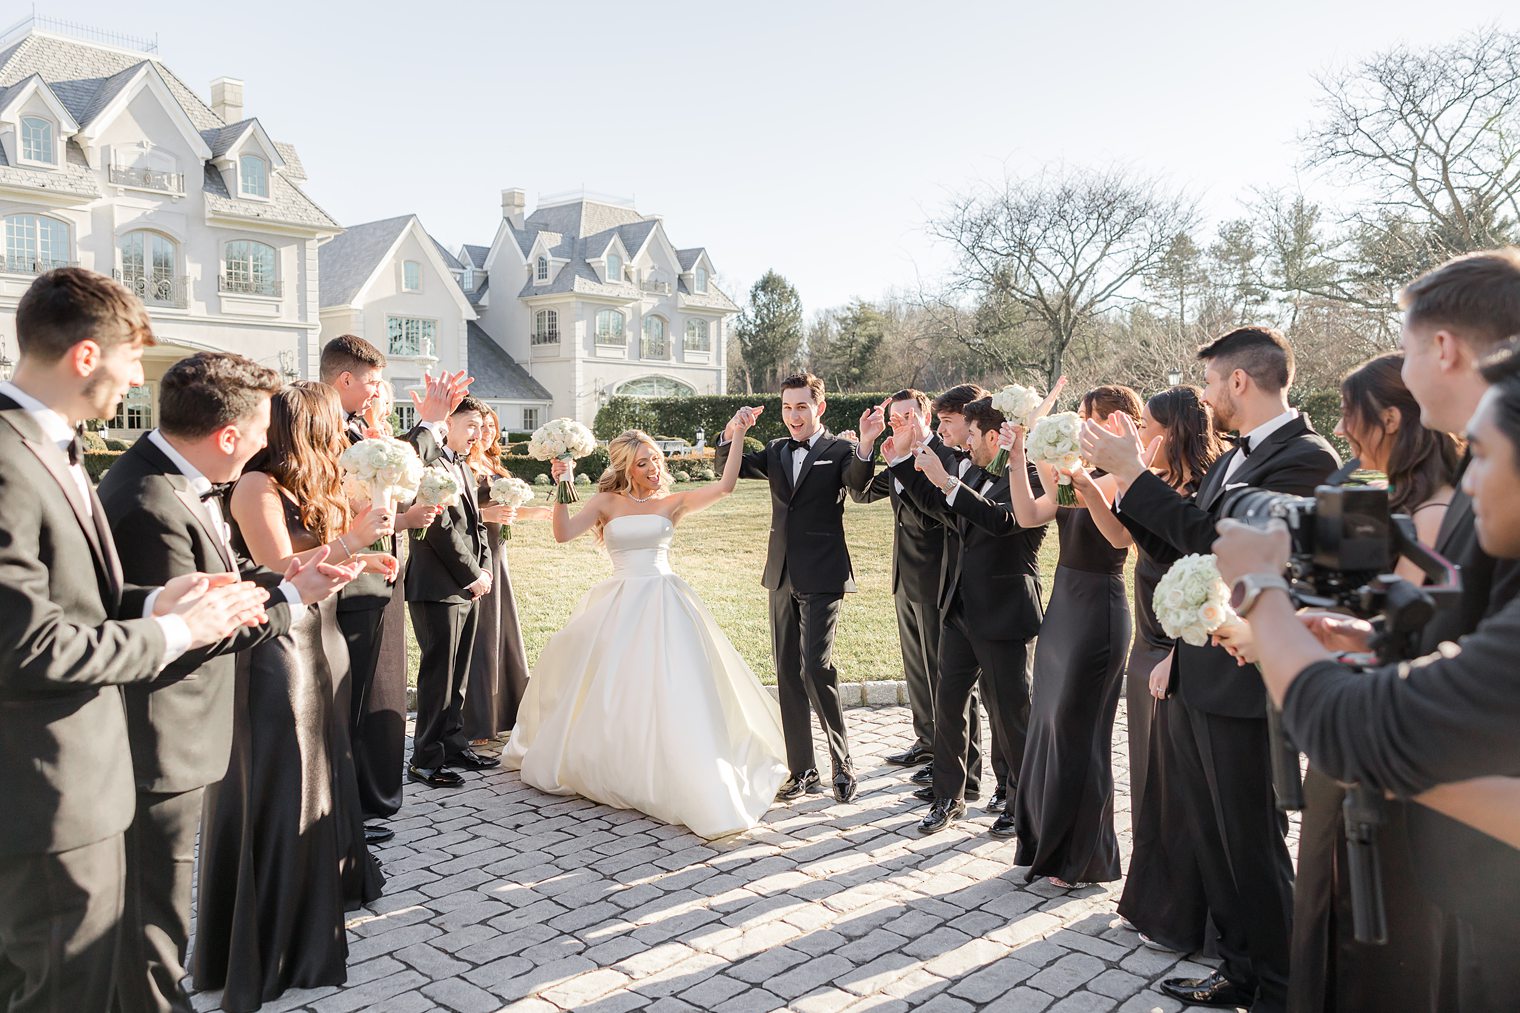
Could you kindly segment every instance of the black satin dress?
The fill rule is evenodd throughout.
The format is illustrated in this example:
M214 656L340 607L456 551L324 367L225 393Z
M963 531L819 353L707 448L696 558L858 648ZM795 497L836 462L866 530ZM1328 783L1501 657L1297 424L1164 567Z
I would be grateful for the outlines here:
M486 527L492 555L492 590L479 602L479 617L467 681L463 712L464 732L469 741L489 739L510 731L515 723L519 705L526 691L529 670L508 568L509 544L500 539L501 525L487 522ZM489 505L489 483L482 483L479 492L481 505Z
M1140 549L1135 572L1135 605L1136 635L1126 675L1131 767L1131 796L1133 843L1130 866L1117 911L1139 931L1164 946L1182 952L1197 952L1206 946L1208 911L1200 873L1178 794L1168 774L1169 723L1176 705L1174 699L1156 699L1149 694L1149 673L1173 647L1154 614L1154 590L1167 568Z
M366 848L348 733L347 647L337 621L335 597L296 616L288 633L238 655L233 740L229 768L223 781L207 789L202 830L193 976L197 990L225 989L221 1006L235 1013L254 1010L291 988L342 984L346 979L345 912L378 898L383 878ZM286 499L286 520L296 552L317 544L300 523L297 507Z
M1030 867L1025 879L1055 877L1074 883L1113 881L1120 877L1118 842L1114 828L1114 784L1111 759L1112 735L1132 628L1123 575L1128 549L1113 548L1084 508L1062 508L1056 514L1061 547L1050 602L1036 642L1028 736L1015 804L1018 845L1015 864Z

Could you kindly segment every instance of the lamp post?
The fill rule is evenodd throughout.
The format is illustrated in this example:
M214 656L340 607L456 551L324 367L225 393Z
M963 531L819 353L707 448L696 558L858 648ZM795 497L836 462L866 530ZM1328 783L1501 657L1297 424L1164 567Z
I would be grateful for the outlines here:
M8 356L3 339L0 339L0 381L9 381L13 375L14 363L12 359Z
M1178 369L1174 368L1168 372L1168 385L1174 387L1180 385L1182 381L1182 372Z

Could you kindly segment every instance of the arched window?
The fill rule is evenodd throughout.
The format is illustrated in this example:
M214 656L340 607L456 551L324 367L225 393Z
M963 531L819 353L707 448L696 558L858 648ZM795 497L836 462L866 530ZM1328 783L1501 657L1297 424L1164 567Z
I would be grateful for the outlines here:
M21 122L21 156L24 160L49 164L56 164L56 154L53 123L49 120L38 117L24 117Z
M531 344L536 345L556 344L560 341L557 310L546 309L535 312Z
M643 320L643 340L641 350L641 356L645 358L669 358L669 344L667 338L666 322L662 318L655 316L646 316Z
M694 394L695 390L692 386L665 376L646 376L629 381L616 388L615 394L621 396L644 397L669 397L688 396Z
M178 274L178 244L170 238L157 232L140 230L127 233L120 238L119 247L121 267L117 278L146 304L162 306L185 306L184 287Z
M224 257L224 272L221 278L220 291L242 294L277 296L281 294L281 285L277 274L275 250L266 244L247 240L230 241L226 246Z
M14 273L40 274L58 267L69 266L70 230L65 222L42 215L20 214L5 217L5 270Z
M694 273L694 293L705 294L708 288L708 273L704 268L698 267Z
M546 257L541 256L537 259L536 266L536 282L542 282L549 280L549 263Z
M689 319L685 325L684 345L685 351L700 352L710 352L709 322L701 319Z
M625 318L622 312L614 310L602 310L597 313L595 320L595 339L597 344L622 346L626 344L625 327Z
M621 257L615 253L609 252L606 256L606 274L608 283L619 283L623 281L623 265Z
M269 198L269 183L268 162L259 156L244 154L239 158L239 193L244 196L263 198Z

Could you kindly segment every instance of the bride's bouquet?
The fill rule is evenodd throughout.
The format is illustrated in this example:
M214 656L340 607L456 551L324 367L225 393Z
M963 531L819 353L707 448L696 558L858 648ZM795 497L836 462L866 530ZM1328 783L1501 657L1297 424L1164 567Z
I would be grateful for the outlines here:
M1043 397L1034 389L1016 384L1008 384L990 396L992 407L1001 413L1009 423L1029 429L1031 416L1043 402ZM986 471L995 476L1001 476L1007 468L1008 452L1000 447Z
M416 501L421 504L431 506L450 507L458 504L462 492L460 482L454 474L446 469L438 467L425 468L419 483Z
M411 500L416 494L423 474L423 465L411 446L402 440L388 437L372 437L352 445L340 455L339 463L343 473L345 494L351 499L389 508L399 502Z
M1058 473L1058 504L1064 506L1076 505L1076 492L1069 473L1082 465L1079 439L1081 420L1075 412L1063 412L1045 416L1037 421L1028 436L1026 448L1029 459L1053 465Z
M1236 617L1229 603L1229 591L1219 574L1215 555L1189 554L1175 561L1158 583L1154 593L1154 612L1165 633L1196 647L1206 646L1211 635Z
M569 418L560 418L549 421L535 431L530 439L528 450L532 458L545 461L556 459L569 461L584 458L596 449L596 441L591 432L583 425ZM558 503L570 503L579 501L572 482L566 480L558 483L556 498Z
M524 506L531 502L534 497L533 489L528 483L514 476L504 476L493 479L489 488L490 499L494 504L516 508ZM500 537L502 541L510 540L512 536L512 525L505 523L500 526Z

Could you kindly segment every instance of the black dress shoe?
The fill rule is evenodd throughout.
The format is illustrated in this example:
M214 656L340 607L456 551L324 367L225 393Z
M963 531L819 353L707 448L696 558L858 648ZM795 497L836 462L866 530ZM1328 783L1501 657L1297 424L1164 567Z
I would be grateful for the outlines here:
M831 779L834 795L837 801L841 803L848 803L854 799L858 791L858 783L855 775L852 761L847 758L840 763L833 766Z
M815 792L819 789L820 781L819 775L816 769L811 768L803 772L791 774L778 790L775 797L776 802L789 802L801 797L804 793Z
M889 755L883 758L886 763L899 766L914 766L932 760L932 751L922 746L916 745L901 753Z
M454 788L463 787L464 779L458 774L440 767L434 768L424 768L413 765L408 765L408 776L410 780L439 788Z
M1016 829L1014 815L1011 811L1004 810L988 831L993 835L998 837L1009 838L1016 836Z
M377 845L393 839L396 831L382 825L376 824L366 824L364 828L364 839L367 846Z
M1186 1004L1222 1008L1250 1008L1254 998L1253 992L1231 981L1221 973L1217 972L1203 979L1181 978L1164 979L1159 986L1164 993Z
M449 766L472 770L482 770L494 768L500 766L500 759L492 756L479 754L468 748L446 759L445 763Z
M910 776L910 781L916 784L925 785L932 784L933 778L933 768L931 763L922 767Z
M912 793L914 798L926 802L933 802L937 797L934 793L933 785L918 789ZM966 789L963 794L964 800L976 801L980 799L980 794L978 790L972 789Z
M985 811L995 813L1002 813L1005 811L1007 799L1004 788L999 788L995 792L985 807Z
M966 810L964 803L951 799L940 798L935 800L928 814L921 820L918 829L921 834L932 834L945 829L964 815Z

